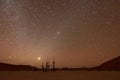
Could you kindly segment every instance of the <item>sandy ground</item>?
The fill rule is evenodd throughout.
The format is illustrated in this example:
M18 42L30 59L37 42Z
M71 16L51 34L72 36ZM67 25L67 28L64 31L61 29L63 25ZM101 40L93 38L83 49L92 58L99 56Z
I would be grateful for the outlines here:
M16 71L9 71L3 72L5 71L1 72L0 73L0 80L120 80L120 72L118 71L119 72L111 71L110 72L104 71L106 72L102 71L101 72L93 71L88 72L86 71L63 71L49 72L45 72L35 71L37 72L33 71L25 71L27 72L23 71L18 72Z

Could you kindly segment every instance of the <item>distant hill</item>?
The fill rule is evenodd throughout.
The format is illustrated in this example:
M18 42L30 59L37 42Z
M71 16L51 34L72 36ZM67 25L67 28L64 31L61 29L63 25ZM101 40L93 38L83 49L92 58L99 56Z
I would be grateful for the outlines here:
M116 58L115 58L104 63L97 67L96 67L92 69L101 70L108 70L108 71L112 70L116 71L120 71L120 56Z
M0 63L0 71L32 71L37 70L37 68L27 65L15 65L3 63Z
M118 57L117 57L104 63L99 66L90 68L82 67L84 68L68 68L66 67L61 69L61 70L65 70L66 72L66 70L79 71L77 70L82 71L97 71L95 70L100 71L120 71L120 56Z
M120 71L120 56L116 58L115 58L104 63L99 66L91 68L83 68L85 67L81 68L66 68L68 67L60 68L56 68L56 70L61 70L68 71L69 70L76 71L80 70L78 71L95 71L93 70L102 71ZM0 63L0 71L31 71L40 70L42 69L38 69L34 67L27 65L15 65L3 63Z

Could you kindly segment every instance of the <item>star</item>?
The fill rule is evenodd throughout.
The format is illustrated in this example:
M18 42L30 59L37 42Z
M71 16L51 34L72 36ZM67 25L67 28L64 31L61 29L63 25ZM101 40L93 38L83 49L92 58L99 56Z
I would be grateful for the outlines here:
M60 32L57 32L57 35L60 35Z
M8 56L9 59L13 58L11 57L13 56Z

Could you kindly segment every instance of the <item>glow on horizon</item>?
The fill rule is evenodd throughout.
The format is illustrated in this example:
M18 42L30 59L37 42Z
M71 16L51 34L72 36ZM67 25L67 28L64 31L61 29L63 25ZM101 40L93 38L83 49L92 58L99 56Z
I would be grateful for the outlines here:
M37 60L40 61L41 59L41 57L38 57Z

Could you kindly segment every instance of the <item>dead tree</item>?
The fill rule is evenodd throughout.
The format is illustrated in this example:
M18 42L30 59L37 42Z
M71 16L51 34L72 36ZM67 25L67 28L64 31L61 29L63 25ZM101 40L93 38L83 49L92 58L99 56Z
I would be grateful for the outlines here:
M52 65L53 63L53 67L52 71L55 71L55 60L53 60Z
M44 73L45 69L44 64L42 62L42 70Z
M50 68L49 63L50 62L46 62L46 69L45 70L46 72L49 71L49 66Z

